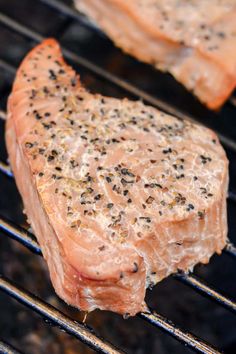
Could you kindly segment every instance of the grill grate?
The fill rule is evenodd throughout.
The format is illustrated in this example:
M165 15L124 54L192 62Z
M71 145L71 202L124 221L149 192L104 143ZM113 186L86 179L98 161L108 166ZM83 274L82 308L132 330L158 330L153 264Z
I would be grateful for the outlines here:
M82 323L73 320L52 306L27 291L22 289L4 276L0 274L0 289L23 304L83 342L98 352L107 353L121 353L121 351L102 339L95 335L92 330ZM196 121L194 118L187 115L159 99L101 68L85 58L78 56L70 50L63 48L63 53L68 60L86 69L96 76L122 89L137 98L141 98L146 102L176 116L190 120ZM221 352L199 338L179 328L168 320L152 310L148 313L142 313L137 316L148 322L154 326L163 330L197 352L202 353L219 353ZM236 303L227 297L221 294L206 284L196 276L183 273L179 273L173 276L180 281L226 308L235 314L236 310ZM31 233L1 217L0 218L0 229L8 236L19 242L36 254L41 255L41 250L37 242ZM38 42L42 40L43 36L2 13L0 13L0 24L28 39ZM53 0L38 0L51 7L63 15L69 20L79 21L84 26L97 30L95 26L89 22L75 10L61 2ZM231 151L236 152L236 141L216 131L221 141ZM11 75L14 75L16 69L6 61L0 59L0 67ZM20 353L5 343L0 341L0 353ZM9 167L6 163L0 161L0 171L10 177L13 177ZM232 256L235 260L236 254L236 249L232 244L228 244L224 251L227 255ZM229 192L229 198L231 202L236 202L236 197L235 192ZM4 111L0 110L0 119L5 119L6 115ZM230 102L234 105L234 97Z
M2 341L0 341L0 353L9 354L22 354L22 353L11 346L7 343Z

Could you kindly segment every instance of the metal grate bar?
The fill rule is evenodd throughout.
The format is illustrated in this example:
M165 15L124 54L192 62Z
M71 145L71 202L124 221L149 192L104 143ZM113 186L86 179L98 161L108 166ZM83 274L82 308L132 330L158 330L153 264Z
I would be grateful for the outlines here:
M213 300L234 313L236 313L236 302L233 301L210 287L206 284L204 282L201 278L201 281L197 276L184 273L178 273L174 275L175 278L188 285L195 290L201 294Z
M7 175L7 176L12 177L13 177L13 175L9 165L1 161L0 162L0 171Z
M31 251L39 255L42 255L41 249L38 243L33 235L29 232L23 228L15 225L4 218L0 216L0 230L1 230L5 232L13 239L17 241L23 245Z
M236 303L225 296L224 296L204 283L203 281L199 279L195 276L184 273L178 273L173 276L182 281L190 286L197 291L215 301L219 303L226 308L233 312L236 312ZM40 247L34 236L29 232L22 228L10 222L1 216L0 219L0 229L7 233L10 237L19 242L35 253L42 255ZM236 256L236 248L230 244L231 249L233 248L235 253L234 256ZM227 245L224 251L228 252L229 245Z
M15 67L14 67L10 64L9 64L5 61L1 59L0 60L0 68L8 72L12 75L14 75L16 71Z
M101 30L92 22L85 16L81 15L78 11L71 7L66 5L66 4L56 0L39 0L43 3L49 6L53 9L57 10L57 11L65 16L69 17L71 19L76 20L82 24L90 29L92 28L99 32L104 36L105 36Z
M0 109L0 119L5 120L6 120L6 112L4 112L4 111Z
M83 324L73 320L51 305L46 303L31 293L21 288L8 279L0 275L0 289L7 294L39 314L51 322L91 347L98 352L113 354L123 353L96 336ZM166 319L162 316L154 312L144 313L139 314L139 317L156 327L160 328L190 348L199 353L210 354L218 354L220 352L210 345L190 333L184 331L177 327L170 321Z
M154 311L150 313L141 313L137 316L145 320L154 326L159 328L168 333L179 341L183 343L189 347L200 353L209 354L217 354L222 353L213 347L191 334L187 332L183 332L182 330L178 328L170 321L166 319Z
M63 52L65 57L75 63L80 65L90 71L97 76L119 87L128 92L134 96L142 99L146 102L170 114L186 120L200 124L199 122L189 115L187 115L177 109L173 107L161 100L156 98L151 95L114 75L99 67L81 56L77 55L71 51L62 47ZM29 39L33 40L37 42L41 42L44 38L42 35L28 28L16 21L1 13L0 16L0 23L14 31ZM236 152L236 142L217 131L215 131L224 145L229 148Z
M17 287L13 282L6 278L0 275L0 289L7 294L39 314L68 333L74 336L78 339L98 352L106 354L121 354L122 352L114 347L114 346L106 342L102 339L98 337L89 329L83 324L70 318L57 309L51 305L43 301L36 296L29 292L20 288L17 284Z
M230 97L229 101L231 105L234 105L232 106L236 107L236 97L235 96L231 96L233 97Z
M22 352L20 352L20 351L16 349L12 346L5 342L0 340L0 354L22 354Z
M232 244L229 242L224 250L224 252L231 256L235 258L236 256L236 247Z
M202 344L203 342L205 347L207 344L198 339L192 335L179 329L174 325L166 319L159 315L155 313L141 313L140 316L147 321L152 324L167 331L171 335L182 342L183 342L192 348L198 350L198 352L206 353L201 349L203 349ZM39 246L35 240L32 245L32 241L35 238L30 233L23 229L8 223L8 222L0 216L0 228L13 238L21 243L37 254L41 254ZM235 311L236 305L235 303L200 282L199 283L199 288L205 287L208 291L207 295L212 299L218 302L232 311ZM186 278L190 277L189 284L192 277L186 274L185 276ZM230 303L232 303L233 308L230 308ZM195 343L199 340L199 346ZM194 285L193 287L195 290L196 288ZM29 245L26 244L29 242ZM187 283L187 279L185 282ZM211 353L215 353L214 351Z

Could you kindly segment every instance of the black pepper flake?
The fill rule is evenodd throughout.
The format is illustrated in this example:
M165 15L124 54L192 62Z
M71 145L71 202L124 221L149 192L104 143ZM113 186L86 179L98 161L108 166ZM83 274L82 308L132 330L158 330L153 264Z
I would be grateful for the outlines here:
M62 168L58 166L56 166L55 169L60 172L61 170L62 172Z
M213 160L209 157L202 155L200 155L200 157L202 164L207 164L205 163L209 162Z
M144 220L148 223L151 223L151 218L149 217L139 217L140 220Z
M53 160L54 160L54 156L53 155L49 155L47 159L48 162L49 160L49 162Z
M149 130L146 126L145 128L144 126L143 131L148 132L150 132L150 128Z
M25 144L26 149L27 148L31 148L35 145L33 143L27 142Z
M53 127L52 126L51 124L50 124L42 123L43 127L48 130Z
M41 148L39 148L39 154L43 155L45 151L45 149Z
M185 177L185 175L183 174L179 174L181 175L177 175L176 178L177 179L181 179Z
M189 211L194 209L194 205L192 204L188 204L188 205L186 209L188 211Z
M51 152L51 153L53 156L57 156L58 154L58 153L54 148Z
M50 93L47 87L45 87L47 86L43 87L43 91L45 94L49 94Z
M110 209L115 205L112 203L108 203L107 206L108 209Z
M56 74L55 73L52 69L49 69L49 79L52 80L56 80L57 78Z
M121 172L123 175L127 175L131 177L135 177L136 176L132 173L126 168L123 168L122 167Z
M123 178L121 180L122 185L126 186L124 185L129 184L135 183L134 182L134 180L128 181Z
M132 203L132 199L129 198L127 201L128 203Z
M36 119L38 120L42 119L42 117L38 112L37 110L34 110L33 113L34 114Z
M153 188L157 187L161 189L163 188L160 184L156 183L151 183L149 184L144 184L144 188Z
M107 175L106 180L109 184L110 183L112 182L112 179L108 176Z
M118 143L121 142L117 139L115 138L112 138L112 143Z
M73 159L71 160L70 161L71 168L75 168L79 166L78 162L77 162Z
M87 177L87 181L90 182L94 181L93 180L93 178L92 177L88 175Z
M163 154L167 154L172 152L172 150L173 149L170 148L162 150Z
M41 172L39 173L39 177L41 177L45 174L42 172Z
M31 96L28 98L33 99L36 97L37 91L34 89L32 89L31 92ZM26 81L31 81L29 79Z
M102 247L101 245L98 249L101 251L103 251L105 248L104 244Z
M102 195L101 194L97 194L94 198L95 201L96 199L96 201L101 199Z
M151 196L149 196L146 201L147 204L152 204L152 203L154 200L155 199Z
M44 116L47 117L51 116L51 113L50 112L46 112L45 111Z
M203 211L198 211L198 216L200 220L203 220L205 215L205 210Z

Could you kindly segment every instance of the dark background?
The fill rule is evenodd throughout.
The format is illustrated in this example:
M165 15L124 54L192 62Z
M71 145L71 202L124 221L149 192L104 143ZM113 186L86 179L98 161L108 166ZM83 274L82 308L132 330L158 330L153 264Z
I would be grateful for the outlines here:
M162 100L236 141L236 108L227 102L220 112L210 112L169 75L158 72L150 66L143 64L124 54L118 49L100 32L80 24L75 20L69 20L38 0L0 0L0 13L7 15L45 36L52 36L58 38L63 46L82 56ZM198 294L172 277L169 277L147 293L147 302L159 313L167 317L180 326L190 331L213 344L228 354L236 353L236 317L228 311ZM48 324L41 318L0 292L0 337L13 344L27 354L33 353L38 354L45 353L60 354L87 353L93 352L60 330ZM128 352L137 354L152 353L174 354L191 353L188 349L170 337L137 318L124 320L118 315L107 312L95 311L87 316L86 323L94 328L96 332ZM49 280L45 263L41 257L35 256L14 241L11 241L0 231L0 272L59 308L76 319L83 319L84 314L68 307L56 297ZM235 261L224 254L220 256L214 256L208 266L196 266L195 273L222 292L236 300L236 282ZM0 57L16 68L24 56L36 43L5 28L0 22ZM22 210L22 203L13 181L0 173L0 214L22 225L26 226ZM110 96L135 98L119 88L100 79L87 70L72 63L80 74L83 82L92 92L99 92ZM5 110L6 100L11 88L13 76L0 68L0 108ZM235 225L235 204L228 201L229 223L229 239L236 242ZM236 153L227 149L227 154L230 160L230 189L236 191L235 177L236 173ZM0 158L6 161L6 153L4 145L4 123L0 121Z

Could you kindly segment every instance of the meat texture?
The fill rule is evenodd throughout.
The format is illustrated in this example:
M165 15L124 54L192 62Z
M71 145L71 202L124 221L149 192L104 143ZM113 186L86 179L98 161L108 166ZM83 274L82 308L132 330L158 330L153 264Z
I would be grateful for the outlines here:
M49 38L32 50L26 57L18 70L8 104L8 115L6 127L6 140L11 166L24 203L26 214L40 244L49 269L52 282L58 295L68 303L83 310L91 311L97 308L133 315L146 308L144 300L146 288L152 286L178 269L188 271L198 262L207 263L214 252L220 253L225 245L227 231L226 208L226 197L228 182L228 161L216 135L209 129L183 121L163 113L138 101L121 100L92 94L83 88L73 69L64 62L58 43Z
M235 0L153 0L75 0L76 7L86 14L98 24L118 46L128 53L143 61L151 64L161 70L169 72L189 90L193 92L197 97L211 109L218 109L227 99L236 86L236 4Z

